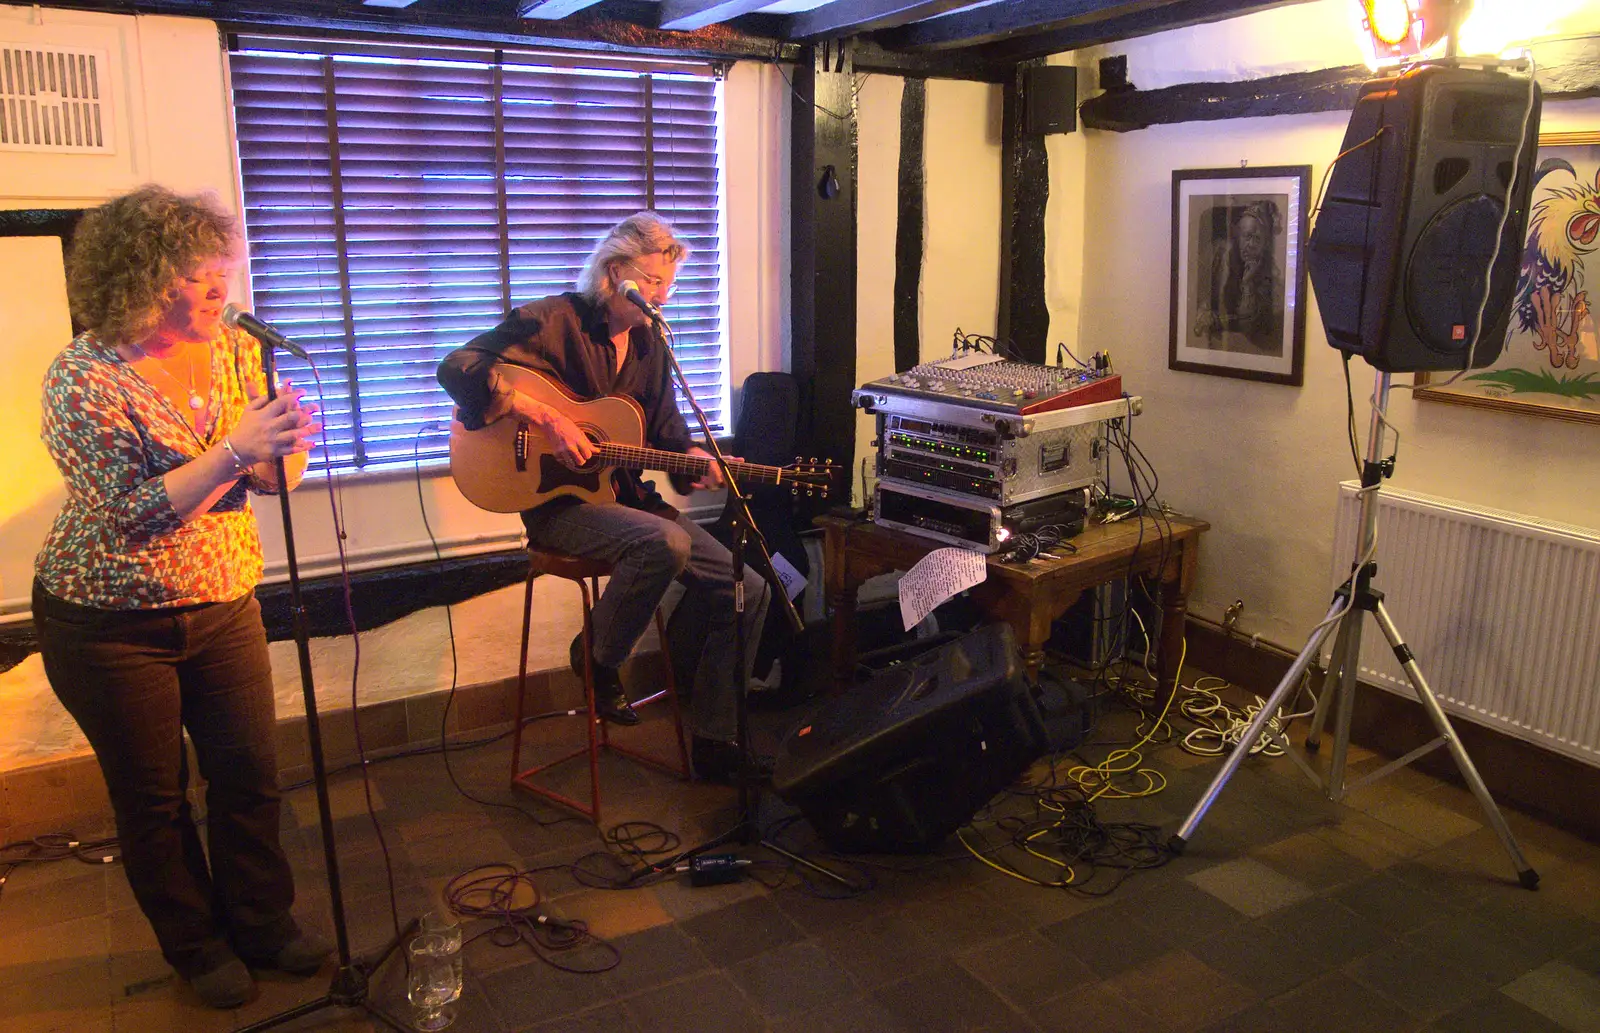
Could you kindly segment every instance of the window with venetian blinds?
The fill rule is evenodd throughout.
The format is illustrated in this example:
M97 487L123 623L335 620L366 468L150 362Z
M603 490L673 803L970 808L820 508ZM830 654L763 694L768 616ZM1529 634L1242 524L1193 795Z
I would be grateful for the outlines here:
M237 36L229 52L254 310L312 354L321 377L329 448L314 453L316 465L348 470L444 454L451 406L433 374L441 356L499 322L513 305L570 289L588 252L612 223L649 207L670 219L695 250L667 307L680 361L706 413L721 430L727 406L719 153L720 80L711 68L659 64L631 65L500 51L407 47ZM281 354L280 376L311 388L305 364Z

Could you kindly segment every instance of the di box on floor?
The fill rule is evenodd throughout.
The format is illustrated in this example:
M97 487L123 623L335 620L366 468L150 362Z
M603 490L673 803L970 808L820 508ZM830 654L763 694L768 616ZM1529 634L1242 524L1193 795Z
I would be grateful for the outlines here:
M777 760L773 783L778 795L802 811L822 839L836 849L849 852L915 852L931 849L965 822L1048 748L1046 733L1008 624L993 624L892 667L826 705L786 741Z

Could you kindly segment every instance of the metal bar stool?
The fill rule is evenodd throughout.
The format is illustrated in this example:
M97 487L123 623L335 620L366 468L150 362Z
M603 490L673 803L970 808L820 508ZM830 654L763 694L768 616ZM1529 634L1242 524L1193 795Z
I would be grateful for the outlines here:
M526 583L510 784L579 813L598 825L600 821L601 793L598 767L600 750L608 749L670 774L689 779L691 771L665 629L659 607L655 617L665 669L665 687L633 704L636 708L666 697L671 707L678 754L676 763L659 756L611 741L609 727L597 714L593 674L592 644L593 640L592 605L599 591L598 578L612 574L612 565L603 561L585 559L535 547L528 548L530 565ZM534 581L543 573L576 582L582 594L584 663L582 675L586 709L587 743L548 762L520 770L526 698L526 683ZM538 775L585 754L589 760L590 804L586 805L535 781Z

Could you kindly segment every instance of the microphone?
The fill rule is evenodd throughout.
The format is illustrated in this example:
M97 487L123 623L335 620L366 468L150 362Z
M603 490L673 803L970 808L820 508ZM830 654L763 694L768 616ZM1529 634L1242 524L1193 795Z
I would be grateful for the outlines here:
M311 359L305 350L268 324L230 302L224 306L221 319L224 323L231 328L244 330L271 347L286 351L298 358L309 363Z
M659 323L665 320L658 308L645 299L633 280L623 280L617 285L618 292L644 312L653 322Z

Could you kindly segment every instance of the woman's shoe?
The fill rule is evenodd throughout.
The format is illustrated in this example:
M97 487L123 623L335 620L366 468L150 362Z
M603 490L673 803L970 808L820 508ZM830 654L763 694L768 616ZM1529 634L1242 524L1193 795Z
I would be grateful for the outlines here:
M255 987L253 979L245 964L236 956L229 953L226 958L214 967L190 977L188 981L195 992L207 1006L218 1009L229 1009L241 1006L252 997Z
M307 976L314 974L321 968L323 962L333 951L333 946L314 933L301 932L293 939L270 955L240 955L253 967L283 971L294 975Z

